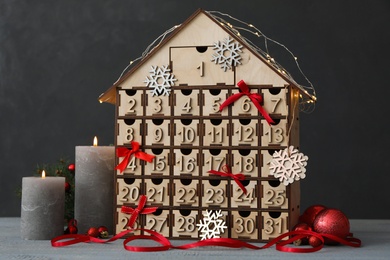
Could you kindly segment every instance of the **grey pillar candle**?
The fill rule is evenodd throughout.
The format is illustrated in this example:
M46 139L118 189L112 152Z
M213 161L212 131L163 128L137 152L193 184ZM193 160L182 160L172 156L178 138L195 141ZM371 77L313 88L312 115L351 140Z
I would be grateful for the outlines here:
M23 239L34 240L49 240L64 233L64 222L65 192L65 177L24 177L22 181L21 221L21 236Z
M113 233L113 204L114 180L115 148L112 146L77 146L75 152L76 156L75 185L75 218L78 224L78 233L83 234L87 232L90 227L106 226L111 234Z

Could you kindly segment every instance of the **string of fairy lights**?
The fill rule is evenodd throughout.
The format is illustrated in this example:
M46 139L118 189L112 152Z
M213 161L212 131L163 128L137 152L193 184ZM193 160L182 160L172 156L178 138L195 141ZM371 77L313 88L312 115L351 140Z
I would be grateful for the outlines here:
M259 54L280 73L284 75L299 88L305 95L300 94L300 111L308 113L314 111L316 100L317 102L316 92L314 86L302 70L298 61L298 57L288 48L283 44L275 40L268 37L252 24L245 22L230 15L217 11L204 11L218 22L222 26L238 37L244 42L253 50ZM289 72L280 64L274 59L270 53L269 48L269 44L274 44L284 49L292 58L298 70L308 84L308 87L297 83ZM181 23L170 28L157 37L151 44L149 44L142 54L137 58L131 61L124 69L115 83L116 84L135 62L142 60L146 57L163 42L167 35L171 33L181 26ZM244 32L254 35L258 38L262 38L263 40L264 49L262 49L255 44L250 40L242 35ZM239 23L237 25L232 23Z
M142 60L150 53L162 43L166 36L181 26L181 23L180 25L176 25L167 30L159 36L150 44L148 46L143 52L142 55L135 59L130 61L129 63L124 69L117 80L114 84L114 85L121 79L124 74L131 66L133 64L139 60Z
M250 47L266 59L273 67L286 76L300 88L306 95L300 95L302 100L300 103L300 109L301 111L309 113L313 111L315 107L315 102L317 101L316 92L313 84L307 77L301 68L298 61L298 57L289 49L283 44L279 43L279 42L268 37L264 34L257 28L253 25L231 16L231 15L219 12L220 11L206 11L207 13L220 23L220 25L224 27L233 33L243 41L247 43ZM269 51L268 42L275 44L283 48L293 59L297 68L309 85L310 86L304 86L296 82L289 72L272 57ZM264 42L265 50L261 49L255 44L247 38L243 36L241 32L247 32L256 36L259 38L263 38ZM220 16L226 17L238 23L247 27L245 27L234 25L230 22Z

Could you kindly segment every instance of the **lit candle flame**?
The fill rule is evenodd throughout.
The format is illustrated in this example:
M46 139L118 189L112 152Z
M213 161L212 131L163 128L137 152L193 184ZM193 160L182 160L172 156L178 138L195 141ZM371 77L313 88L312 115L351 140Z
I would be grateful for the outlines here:
M95 135L93 142L93 146L98 146L98 141L96 136Z
M41 177L44 178L46 177L45 169L44 171L43 169Z

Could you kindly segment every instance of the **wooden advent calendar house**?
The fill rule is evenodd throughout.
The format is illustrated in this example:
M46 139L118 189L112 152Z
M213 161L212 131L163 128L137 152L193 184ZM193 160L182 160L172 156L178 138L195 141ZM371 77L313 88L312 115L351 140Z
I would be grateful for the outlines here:
M197 226L203 219L207 210L220 210L227 227L219 236L254 241L266 241L290 230L297 223L300 212L300 185L298 181L286 186L271 174L269 164L273 153L289 146L299 147L299 111L298 98L305 91L292 80L276 68L238 36L203 10L198 10L137 64L133 67L109 89L99 97L99 101L116 104L116 132L115 144L117 148L125 147L131 149L134 141L140 144L140 150L155 157L151 163L132 156L123 172L116 170L115 175L116 190L114 220L115 234L127 229L131 215L120 212L123 205L136 208L142 194L147 196L146 207L159 207L153 214L139 214L135 226L154 230L169 238L199 239L202 235ZM220 111L220 107L230 96L239 97ZM250 96L263 98L258 101L260 110ZM242 173L246 178L239 180L232 176ZM231 173L230 177L215 173ZM116 163L121 163L124 158L118 157ZM267 114L273 122L267 122ZM241 96L237 93L247 93Z

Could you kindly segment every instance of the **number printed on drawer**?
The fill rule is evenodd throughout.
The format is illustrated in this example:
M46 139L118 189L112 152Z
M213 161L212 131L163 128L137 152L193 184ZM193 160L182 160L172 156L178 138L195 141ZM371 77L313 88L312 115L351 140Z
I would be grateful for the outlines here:
M117 179L117 203L118 205L127 204L137 204L141 193L141 181L140 179L130 178L119 178L121 179Z
M198 230L196 226L197 223L198 213L196 210L183 209L181 210L173 210L173 219L174 217L172 233L176 237L180 237L180 236L196 238L198 237Z
M174 206L180 206L184 205L191 206L195 207L199 205L199 196L198 192L199 188L199 182L198 180L186 179L175 179L174 182L174 190L173 188L174 196Z
M231 225L232 238L251 239L258 239L258 227L257 214L256 212L244 211L232 211L232 227Z
M271 238L274 238L288 231L287 223L288 213L284 212L262 212L263 225L262 230L262 238L263 240L267 240Z
M140 138L142 126L142 122L141 120L129 119L118 119L118 128L117 145L122 145L129 144L133 141L135 141L140 142Z
M142 103L143 91L141 90L120 90L119 93L120 104L121 104L118 108L118 115L121 116L126 116L130 115L135 116L142 116L143 114L143 107Z

